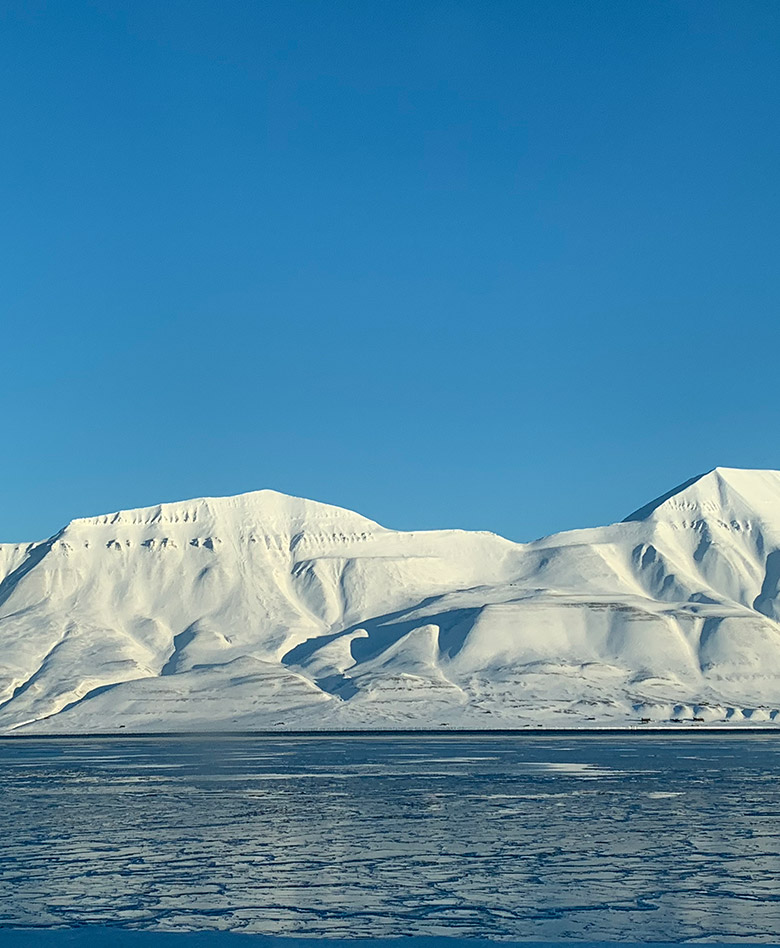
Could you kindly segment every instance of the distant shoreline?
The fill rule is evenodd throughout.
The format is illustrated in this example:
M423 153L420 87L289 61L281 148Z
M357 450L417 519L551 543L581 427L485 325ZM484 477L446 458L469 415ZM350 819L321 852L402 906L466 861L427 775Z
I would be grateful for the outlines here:
M749 734L780 735L780 726L724 726L717 727L657 727L649 726L590 728L531 728L482 730L462 729L409 729L250 731L198 731L134 732L130 731L36 734L0 734L0 742L33 741L129 739L135 740L170 739L210 739L268 738L277 739L302 738L316 739L369 738L479 738L502 737L540 738L553 737L623 737L644 736L745 735Z

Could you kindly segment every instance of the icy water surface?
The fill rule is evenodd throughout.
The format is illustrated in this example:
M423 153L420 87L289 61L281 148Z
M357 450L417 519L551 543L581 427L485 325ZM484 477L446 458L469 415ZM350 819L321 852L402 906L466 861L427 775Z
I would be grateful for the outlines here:
M0 927L100 925L152 929L213 929L284 934L358 937L408 934L546 940L664 941L668 940L780 941L780 737L732 734L725 736L583 736L171 738L0 741Z

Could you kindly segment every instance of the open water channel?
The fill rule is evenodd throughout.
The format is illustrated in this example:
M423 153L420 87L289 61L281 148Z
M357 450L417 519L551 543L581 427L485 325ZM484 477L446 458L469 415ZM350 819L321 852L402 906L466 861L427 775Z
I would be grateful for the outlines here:
M0 928L32 928L87 925L163 930L220 930L331 937L432 935L540 941L780 941L780 735L734 734L724 735L543 735L172 738L0 739Z

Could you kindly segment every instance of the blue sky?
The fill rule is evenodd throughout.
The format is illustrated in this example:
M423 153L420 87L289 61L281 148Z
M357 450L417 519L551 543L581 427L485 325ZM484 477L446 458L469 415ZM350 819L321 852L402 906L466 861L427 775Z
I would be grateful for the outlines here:
M3 453L0 540L37 539L74 517L168 500L269 487L350 507L391 526L488 528L518 540L618 519L678 482L715 465L780 468L775 370L780 335L778 302L780 4L760 0L407 2L285 2L8 0L0 13L0 152Z

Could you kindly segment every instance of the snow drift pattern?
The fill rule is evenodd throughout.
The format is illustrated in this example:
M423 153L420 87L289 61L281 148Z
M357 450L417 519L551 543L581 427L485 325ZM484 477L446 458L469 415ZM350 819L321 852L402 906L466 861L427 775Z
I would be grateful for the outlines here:
M564 533L520 545L491 534L452 530L404 533L388 530L354 512L269 491L176 503L76 521L43 543L0 547L0 730L64 731L298 728L588 726L677 719L780 724L780 472L718 469L687 482L613 526Z

